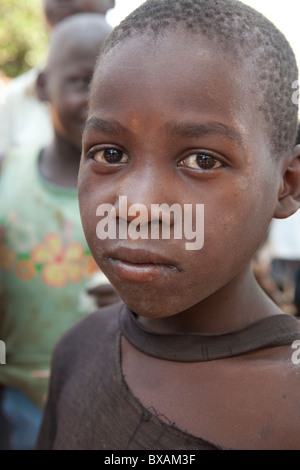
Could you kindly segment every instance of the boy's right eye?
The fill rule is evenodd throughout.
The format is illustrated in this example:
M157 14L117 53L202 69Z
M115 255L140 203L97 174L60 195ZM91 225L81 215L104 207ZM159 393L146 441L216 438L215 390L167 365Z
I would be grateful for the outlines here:
M89 152L88 156L96 161L96 162L104 164L122 164L127 163L129 159L127 155L123 152L120 150L111 148L111 149L100 149Z

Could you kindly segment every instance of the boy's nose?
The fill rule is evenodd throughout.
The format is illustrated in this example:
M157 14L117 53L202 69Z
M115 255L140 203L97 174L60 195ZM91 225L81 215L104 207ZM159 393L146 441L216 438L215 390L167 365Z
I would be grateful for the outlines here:
M153 171L145 169L137 178L129 177L125 185L123 180L122 190L119 193L114 205L116 212L117 218L124 218L125 213L128 222L133 221L138 215L140 224L156 221L161 221L162 217L163 205L169 205L171 202L171 197L172 191L170 187L170 183L166 182L165 178L161 175L157 174Z
M138 215L141 224L148 224L151 219L151 211L149 211L147 206L143 203L129 203L127 196L121 195L115 205L117 219L124 219L128 222L131 222L135 220Z

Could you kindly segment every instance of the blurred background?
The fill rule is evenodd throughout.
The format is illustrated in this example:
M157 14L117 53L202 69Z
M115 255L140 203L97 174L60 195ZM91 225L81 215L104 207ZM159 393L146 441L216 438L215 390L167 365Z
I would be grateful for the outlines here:
M42 61L45 56L47 45L47 36L41 9L41 0L0 0L0 69L3 75L9 78L15 77L28 70Z

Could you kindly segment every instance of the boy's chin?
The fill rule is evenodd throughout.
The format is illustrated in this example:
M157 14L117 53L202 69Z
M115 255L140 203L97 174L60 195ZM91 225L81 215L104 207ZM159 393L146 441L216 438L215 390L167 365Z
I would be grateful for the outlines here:
M150 295L144 295L139 291L133 299L132 295L129 296L125 294L121 295L119 291L119 294L122 300L129 309L137 315L143 317L151 319L160 319L170 317L179 314L184 311L191 307L190 302L185 303L181 300L178 300L167 297L169 296L162 297L154 292Z

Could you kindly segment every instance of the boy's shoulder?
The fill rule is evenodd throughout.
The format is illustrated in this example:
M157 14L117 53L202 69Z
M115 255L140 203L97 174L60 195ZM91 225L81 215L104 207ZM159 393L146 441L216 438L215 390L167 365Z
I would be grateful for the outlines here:
M92 354L102 353L107 344L112 344L118 335L119 333L119 314L124 305L121 301L112 305L100 309L88 315L74 324L65 332L57 343L54 352L54 357L63 356L66 358L69 354L74 359L81 355L84 350L85 355Z
M299 405L300 389L300 348L295 349L296 341L289 345L258 351L250 355L244 365L247 370L246 379L248 383L249 390L245 391L245 395L248 395L248 403L251 402L251 394L256 402L257 422L261 422L261 437L267 442L270 437L270 442L275 441L277 449L299 449L300 417Z
M100 335L107 334L109 330L114 330L118 326L119 320L119 315L124 305L122 302L120 302L101 308L94 312L89 314L72 326L64 335L65 338L77 336L82 338L88 333L89 335L96 336Z

